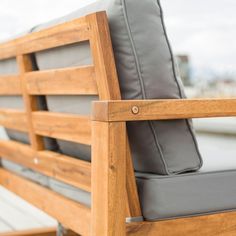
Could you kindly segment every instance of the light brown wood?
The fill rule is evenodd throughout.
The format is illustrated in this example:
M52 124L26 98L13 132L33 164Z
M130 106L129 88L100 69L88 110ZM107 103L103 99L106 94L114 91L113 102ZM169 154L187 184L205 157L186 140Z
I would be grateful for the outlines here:
M30 56L31 55L19 55L21 56L17 56L17 61L20 73L21 83L21 85L23 92L24 103L27 117L28 128L30 141L32 147L35 151L44 149L44 145L43 138L35 134L32 121L32 112L37 110L38 108L37 98L33 96L31 96L27 93L26 84L25 74L28 72L33 71L33 67L32 60Z
M112 47L110 36L109 28L107 20L106 14L102 13L96 13L86 17L89 24L91 28L92 36L90 40L91 49L93 57L95 68L96 79L98 88L99 96L101 100L107 99L111 99L115 100L117 99L121 99L116 68ZM135 216L139 215L138 207L133 208L135 203L137 203L136 195L134 195L134 198L127 198L130 200L135 200L133 205L128 203L124 204L127 206L127 216ZM113 235L112 229L109 230L102 227L109 227L105 225L106 218L102 223L102 225L98 225L95 218L93 218L94 225L92 227L95 235L96 229L99 233L101 229L102 230L107 230L106 234ZM129 178L131 179L127 185L127 195L131 194L136 192L136 187L131 183L135 183L134 174ZM96 201L96 197L93 197L93 201L98 203L101 199L97 195L98 199ZM119 222L123 222L123 217L121 216L116 220ZM102 204L106 205L105 198ZM95 215L99 216L99 213L95 214ZM129 166L131 169L132 167L130 164ZM96 208L95 204L92 205ZM119 235L119 232L116 234Z
M57 234L57 229L55 228L41 228L39 229L35 229L20 231L15 231L7 233L0 233L0 236L56 236ZM70 230L66 230L66 233L65 231L64 236L79 236L79 235Z
M0 95L21 95L22 93L21 85L19 76L15 75L10 75L12 76L0 76Z
M28 131L27 117L25 112L19 110L13 109L0 109L0 125L10 129L14 129L19 131L26 132Z
M56 236L56 228L52 227L53 228L43 228L35 229L20 231L15 231L7 233L0 233L0 236Z
M125 235L125 220L126 198L126 130L125 123L113 123L93 122L92 127L93 142L92 147L92 216L91 235L116 236L121 236Z
M62 69L34 72L26 74L27 86L27 92L32 95L61 95L59 94L66 95L98 95L97 84L96 86L94 67L92 66L87 66L83 67L77 67Z
M236 116L236 99L162 99L158 100L135 100L113 101L100 101L94 102L93 107L94 112L93 119L99 121L130 121L153 120L161 120L178 119L193 118L216 117L227 117Z
M48 94L52 95L59 94L90 94L94 92L99 94L100 99L121 99L107 18L105 12L91 14L87 17L40 32L31 34L9 43L0 45L0 58L7 58L16 55L20 71L20 75L26 109L32 148L25 145L17 144L15 150L12 146L13 143L3 144L2 153L9 159L51 176L58 174L57 178L63 180L78 182L76 186L88 187L81 185L80 176L72 175L70 180L65 172L55 171L58 162L61 168L70 158L44 150L42 135L91 145L91 130L90 119L81 116L38 111L35 95ZM97 184L92 192L93 204L92 210L94 216L92 231L92 235L116 235L125 235L126 186L126 130L125 123L104 124L108 128L100 132L105 134L106 140L104 145L102 136L98 136L94 139L95 149L101 148L101 153L97 153L97 161L94 166L94 175L98 176L97 180L93 179ZM89 39L95 67L63 69L37 72L33 71L32 62L29 53L78 42ZM55 211L52 201L58 202L58 195L14 175L1 169L3 185L12 190L56 217L66 226L81 232L80 226L87 233L84 228L88 229L89 225L84 222L79 224L71 218L68 224L68 218L73 213L81 219L84 209L77 209L78 213L61 210L67 207L71 208L72 201L59 203L62 209ZM96 85L90 81L88 85L82 81L82 77L96 79ZM104 177L105 184L99 182L100 174ZM99 167L100 163L99 156L101 154L102 158L101 164L104 168ZM109 190L102 192L103 200L98 190ZM68 77L74 85L67 83ZM20 190L19 186L23 187L24 183L24 192ZM39 199L40 195L43 200L43 206ZM82 89L77 89L79 84ZM122 148L116 147L117 143ZM61 218L61 213L66 218ZM66 166L70 167L71 162ZM79 165L80 170L84 169ZM101 206L105 206L105 211ZM106 159L109 165L107 166Z
M84 41L89 39L90 35L90 29L88 26L84 17L65 23L43 30L39 32L35 32L17 39L4 43L0 44L0 60L9 58L14 57L18 55L27 54L48 49L50 48L62 46L78 42Z
M224 236L232 236L236 235L235 231L236 225L236 212L227 212L229 213L224 213L208 215L205 216L191 217L179 219L169 220L154 222L144 222L132 223L127 225L127 236L171 236L217 236L215 235Z
M91 191L91 163L73 158L72 158L68 156L49 151L41 151L37 153L39 164L39 165L44 167L45 169L45 174L54 178L62 181L71 185L79 188L89 192Z
M89 192L91 191L91 164L87 162L80 160L75 159L68 156L62 155L58 153L49 151L40 151L35 154L34 150L28 145L19 143L14 141L6 141L0 140L0 156L4 157L4 159L15 162L39 172L43 174L64 182Z
M32 118L35 132L40 135L45 136L62 139L69 141L77 142L90 145L91 143L91 125L90 118L86 116L73 115L60 113L45 112L35 112L32 114Z
M93 63L94 61L96 79L99 93L100 100L109 99L121 99L117 74L111 41L109 28L106 13L102 12L92 14L86 17L86 19L91 29L91 36L90 40L91 50L93 57Z
M90 235L90 220L91 215L90 213L90 209L83 205L75 202L59 195L50 190L16 175L8 171L4 170L0 167L0 184L4 187L18 195L30 203L41 209L56 219L60 222L63 222L63 225L77 233L85 236Z
M142 216L142 215L139 198L136 184L136 180L134 172L134 170L129 142L128 138L127 136L126 147L126 183L128 207L128 214L125 216L130 217L138 217Z

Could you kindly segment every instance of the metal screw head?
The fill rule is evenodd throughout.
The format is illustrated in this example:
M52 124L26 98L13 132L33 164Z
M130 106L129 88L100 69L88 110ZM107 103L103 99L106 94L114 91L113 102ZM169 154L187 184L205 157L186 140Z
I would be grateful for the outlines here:
M138 114L139 112L139 108L137 106L133 106L131 109L132 113L134 114Z

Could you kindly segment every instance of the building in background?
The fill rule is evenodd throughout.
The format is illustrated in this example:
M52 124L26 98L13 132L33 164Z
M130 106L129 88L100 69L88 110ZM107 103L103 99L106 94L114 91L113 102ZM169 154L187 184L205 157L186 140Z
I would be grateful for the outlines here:
M190 60L188 55L176 55L176 58L179 69L180 76L182 80L184 85L187 86L191 85L190 66Z

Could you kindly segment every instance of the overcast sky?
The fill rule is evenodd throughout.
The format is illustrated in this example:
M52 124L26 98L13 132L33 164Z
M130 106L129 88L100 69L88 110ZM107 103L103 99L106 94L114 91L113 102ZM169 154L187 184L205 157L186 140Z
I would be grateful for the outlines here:
M218 73L226 72L230 74L236 73L236 45L235 41L236 35L236 0L162 0L163 9L165 14L165 20L170 40L175 53L186 53L191 56L192 64L197 71L210 72L214 71ZM40 23L66 14L82 6L94 1L95 0L0 0L0 40L4 39L12 35L23 31Z

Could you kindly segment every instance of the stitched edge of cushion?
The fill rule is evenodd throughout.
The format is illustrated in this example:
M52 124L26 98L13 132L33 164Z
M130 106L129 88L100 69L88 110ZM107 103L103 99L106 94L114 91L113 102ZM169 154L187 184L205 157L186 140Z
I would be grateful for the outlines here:
M139 81L141 86L141 90L143 99L146 99L145 87L143 81L140 65L136 51L135 45L130 27L129 20L128 21L127 7L125 1L127 0L121 0L120 2L122 5L123 12L124 18L126 24L128 35L131 45L135 63L138 74ZM160 154L161 160L163 164L164 170L166 174L171 174L169 171L162 152L161 147L158 141L157 135L155 131L153 126L152 121L145 121L148 122L151 132L152 132L156 148Z
M177 78L176 71L174 63L174 58L172 49L170 43L167 33L164 21L163 10L161 5L160 0L157 0L157 3L160 9L161 18L162 24L163 29L166 40L169 50L171 57L172 65L172 69L174 77L175 80L178 88L180 97L182 98L184 97ZM191 168L187 168L178 172L171 172L177 174L185 172L192 170L198 170L202 167L203 163L203 160L201 155L199 149L195 135L194 135L192 127L190 125L190 121L187 119L185 119L186 124L189 130L193 140L195 149L198 155L198 158L200 162L198 166Z

